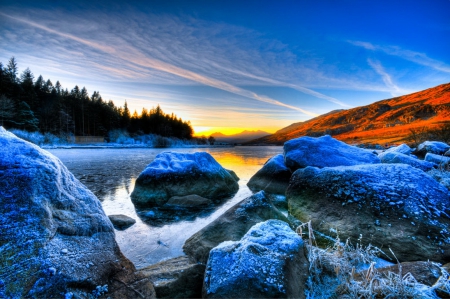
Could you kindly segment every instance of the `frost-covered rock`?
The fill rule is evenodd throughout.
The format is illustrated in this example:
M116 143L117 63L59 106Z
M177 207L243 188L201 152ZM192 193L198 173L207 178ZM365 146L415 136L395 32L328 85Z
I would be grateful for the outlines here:
M277 220L268 220L252 227L243 237L240 241L229 241L221 243L210 252L205 274L203 292L203 298L305 298L304 291L309 265L304 253L304 244L301 238L285 222Z
M420 160L418 159L399 152L387 152L387 151L382 153L377 157L379 157L382 163L393 164L399 163L404 164L406 164L424 171L428 171L435 167L435 164L427 161Z
M108 215L108 217L115 228L121 230L128 228L136 223L136 220L128 216L119 214L120 215Z
M289 182L292 173L290 169L285 166L284 161L284 157L281 153L269 159L264 165L256 174L252 176L247 185L252 191L258 191L263 190L270 193L279 194L284 194Z
M134 265L124 257L116 243L113 226L103 211L98 199L68 171L58 158L30 143L20 139L0 127L0 288L0 293L7 298L62 298L66 294L71 294L77 298L85 298L92 292L104 292L107 288L110 298L122 298L136 295L117 280L120 280L137 289L150 298L154 291L151 282L135 275Z
M406 262L381 268L377 268L378 273L379 273L386 277L389 275L389 272L397 274L402 273L402 275L409 273L420 283L429 286L433 286L438 280L442 276L442 271L439 266L435 263L427 261L418 261L414 262ZM359 275L366 275L367 271L363 271L362 273L359 273Z
M438 167L445 167L449 165L450 161L450 157L448 157L436 154L428 153L427 153L424 160L429 162L434 163L438 165Z
M139 176L136 182L135 187L131 195L131 199L135 205L140 207L151 206L163 206L172 196L183 196L195 194L202 197L215 200L229 197L236 193L239 187L237 182L230 173L221 166L209 153L203 152L189 153L163 152L157 156L144 170Z
M328 135L317 138L309 137L303 137L291 140L284 144L284 149L285 165L291 169L292 171L309 166L320 167L349 166L363 164L369 164L380 163L379 158L370 151L356 147L337 140Z
M438 155L442 155L447 151L450 149L449 145L445 143L437 141L425 141L419 145L414 153L415 154L421 157L423 157L428 153L436 154Z
M401 144L401 145L387 149L384 153L399 153L407 155L410 155L412 151L412 150L409 146L405 144Z
M153 282L157 298L161 299L166 298L201 298L202 294L203 279L205 270L205 265L191 262L187 256L183 256L167 260L166 260L139 270L139 273L148 278Z
M427 172L427 174L434 178L435 180L439 182L448 189L450 190L450 172L448 171L442 171L442 169L436 168Z
M263 190L245 199L231 208L217 219L196 233L187 240L183 247L184 252L198 262L206 264L210 250L222 242L230 240L235 241L240 240L249 229L254 225L269 219L277 219L289 222L287 218L278 210L266 196Z
M377 164L342 167L322 168L309 167L297 170L293 175L286 193L291 214L303 222L311 221L314 229L329 235L337 230L342 241L349 237L355 245L361 234L364 245L370 243L381 248L389 255L388 247L392 249L400 261L430 260L440 262L450 260L450 204L449 191L426 173L408 165L398 164Z

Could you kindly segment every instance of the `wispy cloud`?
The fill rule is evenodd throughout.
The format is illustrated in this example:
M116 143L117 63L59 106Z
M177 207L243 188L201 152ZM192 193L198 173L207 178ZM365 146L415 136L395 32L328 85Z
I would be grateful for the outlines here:
M446 73L450 73L450 65L432 58L428 57L427 54L403 49L397 46L385 46L375 45L369 42L357 41L349 41L349 43L354 45L360 47L373 51L379 51L389 55L395 56L415 63L424 66Z
M402 89L395 84L394 83L390 75L386 72L384 68L379 61L375 61L371 59L368 59L368 63L375 71L377 73L381 76L384 83L388 88L393 90L392 94L393 96L402 94Z
M174 65L148 56L131 45L123 46L119 48L106 45L79 37L75 35L53 29L29 20L15 16L7 15L1 12L0 14L4 16L56 35L75 41L125 61L130 62L139 67L146 67L178 76L192 81L223 90L248 98L266 103L288 108L298 111L310 116L317 116L318 114L304 109L283 103L275 99L270 98L230 84L226 82L209 77Z

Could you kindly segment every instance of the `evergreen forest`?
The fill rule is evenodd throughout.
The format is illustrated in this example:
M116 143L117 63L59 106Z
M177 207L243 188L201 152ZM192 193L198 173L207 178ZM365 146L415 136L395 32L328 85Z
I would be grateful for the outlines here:
M149 109L143 108L139 115L136 111L131 114L126 101L123 107L117 107L111 100L107 101L103 100L99 92L95 90L89 97L88 90L75 86L72 90L63 89L59 81L53 82L49 79L45 80L41 75L36 79L30 69L26 69L19 75L16 58L12 57L5 66L0 61L0 124L8 129L19 129L31 132L38 131L42 133L50 133L59 136L103 136L107 138L110 131L115 130L125 130L131 135L154 134L166 137L175 137L181 139L192 139L193 129L189 121L184 121L173 114L167 114L163 112L159 105L155 108Z

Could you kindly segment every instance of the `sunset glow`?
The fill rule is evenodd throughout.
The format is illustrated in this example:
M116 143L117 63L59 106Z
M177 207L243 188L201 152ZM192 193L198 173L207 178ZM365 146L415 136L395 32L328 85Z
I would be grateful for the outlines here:
M304 121L333 110L346 109L421 90L450 81L450 46L448 42L450 1L439 0L430 4L419 0L406 3L399 1L357 2L291 2L229 1L225 2L151 1L146 4L109 1L107 6L84 1L55 3L54 1L13 1L2 3L0 29L0 60L4 66L13 55L17 59L20 74L28 66L36 78L40 75L54 83L58 80L70 91L75 85L87 87L89 94L98 90L105 100L113 100L116 105L123 106L126 100L131 112L152 108L159 104L166 113L173 113L192 124L197 135L206 135L219 131L225 134L232 134L247 130L261 130L272 132L299 121Z

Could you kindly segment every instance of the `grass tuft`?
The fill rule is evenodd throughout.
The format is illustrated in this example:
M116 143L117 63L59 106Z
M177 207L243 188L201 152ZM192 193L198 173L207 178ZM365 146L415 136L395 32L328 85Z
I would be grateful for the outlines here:
M319 298L337 298L341 299L348 298L439 298L436 293L450 295L450 284L449 275L445 269L441 268L442 275L432 287L419 283L410 272L403 274L401 264L398 262L398 272L379 272L375 266L379 255L385 255L380 249L371 245L362 246L362 235L355 246L348 240L343 244L337 236L333 245L326 249L318 248L310 221L299 226L296 231L302 238L307 239L306 245L310 264L310 273L307 283L306 298L310 299ZM362 270L362 265L368 265L367 270Z

